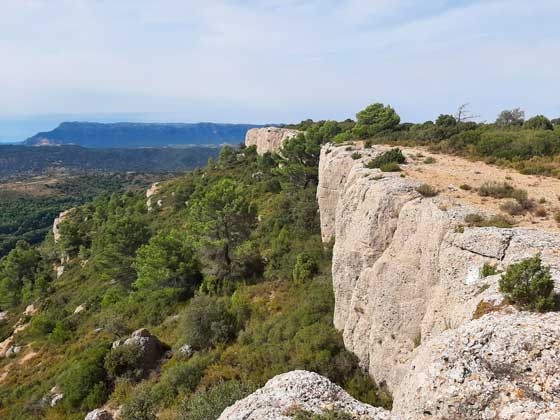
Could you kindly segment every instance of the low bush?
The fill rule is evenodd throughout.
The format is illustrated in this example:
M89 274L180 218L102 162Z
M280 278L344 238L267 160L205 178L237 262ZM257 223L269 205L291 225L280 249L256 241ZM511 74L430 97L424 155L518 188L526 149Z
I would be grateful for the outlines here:
M184 342L196 349L205 349L213 347L219 344L226 343L236 337L236 320L233 314L229 310L226 300L223 298L205 295L197 295L191 301L189 305L183 313L181 327Z
M548 215L548 211L542 206L538 206L534 211L535 216L543 218L547 216Z
M353 160L357 160L361 158L362 157L361 153L357 152L353 152L351 156Z
M103 404L107 398L108 394L107 379L107 373L104 366L104 360L108 350L108 345L98 345L88 349L84 352L71 364L69 369L64 373L60 379L60 385L64 395L64 404L72 408L82 408L86 410L90 410Z
M426 164L431 164L436 163L436 159L430 156L430 157L425 158L423 162Z
M143 365L143 355L142 350L139 345L122 345L113 349L112 349L105 359L105 368L108 374L113 380L119 377L124 377L135 380L141 378L144 372Z
M488 227L509 228L513 226L513 223L507 218L501 215L497 215L487 218L480 215L480 214L473 213L465 216L465 221L469 227Z
M184 401L178 417L179 420L202 420L217 419L224 409L253 392L256 387L237 381L227 381L213 387L209 390L203 389L197 392L190 398Z
M480 271L480 276L482 277L486 277L494 275L498 273L496 266L485 262Z
M470 185L466 184L462 184L458 187L463 190L468 191L472 190L472 187Z
M437 195L438 191L434 188L428 184L422 184L416 188L416 191L422 195L424 197L433 197Z
M512 198L513 193L515 189L508 183L486 182L480 187L478 191L479 195L483 197L504 198Z
M500 205L500 209L510 215L514 216L524 214L525 210L521 204L514 200L508 200Z
M382 165L379 169L383 172L397 172L401 171L401 169L398 163L394 162L389 162L391 163L386 163Z
M122 420L157 420L157 402L155 397L151 392L148 384L143 384L134 389L134 394L124 403L120 416Z
M385 152L371 160L365 166L370 169L379 168L386 164L391 163L401 164L405 162L406 159L399 148L394 148L386 152Z
M526 310L543 312L554 308L554 300L553 296L554 282L551 275L549 266L543 266L540 255L536 255L535 257L526 259L518 263L510 265L505 273L499 281L499 289L509 300Z

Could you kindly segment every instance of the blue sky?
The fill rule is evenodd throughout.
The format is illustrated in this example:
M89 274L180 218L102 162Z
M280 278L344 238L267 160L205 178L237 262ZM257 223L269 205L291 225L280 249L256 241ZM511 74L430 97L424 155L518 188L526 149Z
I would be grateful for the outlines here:
M413 0L0 0L0 140L23 134L38 115L45 126L62 119L122 119L156 121L289 122L311 117L317 119L351 117L367 104L378 101L392 104L406 121L428 120L465 102L485 120L492 120L501 109L521 106L530 115L541 113L554 117L560 116L560 2L556 0L487 0L481 1Z

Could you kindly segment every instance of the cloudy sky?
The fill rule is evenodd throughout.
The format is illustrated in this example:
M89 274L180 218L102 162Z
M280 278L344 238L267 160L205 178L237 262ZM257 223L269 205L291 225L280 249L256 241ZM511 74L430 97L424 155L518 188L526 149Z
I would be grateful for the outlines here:
M351 117L367 104L379 101L392 104L406 121L430 120L440 113L453 111L460 103L469 102L473 111L490 121L501 109L520 106L529 114L542 113L558 118L560 109L560 0L202 0L0 0L0 133L16 121L40 118L47 120L65 118L150 120L244 122L291 122L310 117L315 119Z

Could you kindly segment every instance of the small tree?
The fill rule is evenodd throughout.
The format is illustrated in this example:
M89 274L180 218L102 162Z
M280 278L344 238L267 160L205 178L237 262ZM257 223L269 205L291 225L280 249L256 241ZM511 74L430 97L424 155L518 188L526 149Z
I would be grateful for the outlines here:
M370 105L363 110L357 113L357 123L353 129L353 133L360 138L364 138L371 137L380 132L386 130L394 129L400 122L400 117L391 106L385 106L379 102L374 104Z
M302 284L312 279L312 278L318 271L318 265L316 260L311 256L307 254L303 253L296 256L296 262L293 271L293 279L296 284Z
M515 108L511 110L505 110L500 113L495 122L495 124L502 128L513 127L519 127L523 125L525 116L525 112L519 108Z
M499 282L499 289L507 298L518 305L522 308L528 310L536 310L541 312L551 310L554 306L554 300L553 296L554 282L552 279L549 266L543 266L540 255L536 255L535 257L526 259L518 263L510 265L505 273L501 278Z
M135 286L140 289L158 289L162 287L172 287L193 290L201 281L200 268L193 247L186 234L174 229L169 232L160 232L138 250L134 265L138 275Z

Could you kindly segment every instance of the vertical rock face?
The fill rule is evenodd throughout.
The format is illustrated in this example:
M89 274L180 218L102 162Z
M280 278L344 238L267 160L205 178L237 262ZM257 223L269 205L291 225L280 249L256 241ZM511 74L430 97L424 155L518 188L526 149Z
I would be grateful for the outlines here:
M284 142L289 139L294 137L301 132L298 130L275 127L266 127L264 128L256 128L248 130L246 136L245 144L247 147L255 145L257 149L257 153L262 154L269 152L275 152L279 150Z
M484 302L490 308L505 306L498 290L499 275L481 277L481 269L486 262L504 270L511 263L541 253L543 262L550 266L558 290L560 274L560 235L553 232L516 228L510 229L465 227L465 215L481 211L463 204L450 205L443 197L423 197L416 191L419 181L396 174L367 169L352 149L325 147L321 155L318 196L324 240L335 238L332 269L335 304L334 324L343 334L345 346L357 355L363 365L378 382L384 382L395 394L395 407L402 407L399 413L409 418L418 418L432 397L418 398L414 392L425 392L425 386L418 386L416 391L410 389L410 384L433 372L436 355L441 354L433 347L444 334L454 336L445 345L452 349L469 327L479 303ZM502 350L504 359L515 360L515 354L509 349L506 336L500 336L493 345ZM483 417L461 417L459 412L432 409L426 411L440 413L429 418L487 418ZM442 375L450 389L455 365L451 364ZM484 380L482 376L472 378L474 386L485 388ZM473 399L498 398L495 394L473 394ZM486 322L496 323L496 328L505 323L497 315ZM554 343L560 342L557 330L553 329L545 334L552 334ZM375 148L361 154L372 156L381 151ZM467 389L455 401L467 401ZM476 400L483 406L492 406L496 402ZM481 372L484 361L478 360L476 368ZM546 374L542 363L539 375ZM557 323L559 315L555 313L552 317ZM466 330L456 330L464 324ZM560 392L555 399L560 404Z

